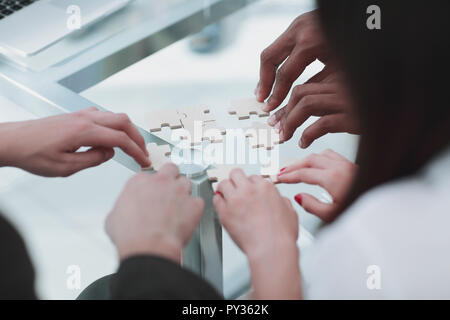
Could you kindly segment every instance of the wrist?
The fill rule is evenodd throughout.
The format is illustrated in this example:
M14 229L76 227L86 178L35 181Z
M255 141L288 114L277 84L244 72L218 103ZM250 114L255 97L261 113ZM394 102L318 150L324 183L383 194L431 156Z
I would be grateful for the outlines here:
M24 159L26 156L20 152L22 152L28 148L23 146L25 142L22 137L18 137L21 133L23 127L28 125L29 121L24 121L22 122L11 122L0 124L0 167L4 167L8 166L15 167L20 167L20 159Z
M150 255L162 257L170 260L174 262L179 264L181 261L182 245L174 238L167 235L161 234L154 234L144 239L137 239L132 242L122 246L117 246L120 261L123 261L128 258L132 256L141 255Z
M254 299L299 299L302 297L301 286L301 280L299 262L299 251L295 241L283 241L273 245L265 250L259 250L259 252L254 252L248 256L249 263L251 274L251 279L253 291L252 295Z
M246 254L250 265L254 264L258 264L262 261L269 260L273 260L273 256L291 256L295 255L298 256L298 249L297 244L295 239L285 238L280 237L276 239L272 239L265 243L261 242L258 247L247 250Z

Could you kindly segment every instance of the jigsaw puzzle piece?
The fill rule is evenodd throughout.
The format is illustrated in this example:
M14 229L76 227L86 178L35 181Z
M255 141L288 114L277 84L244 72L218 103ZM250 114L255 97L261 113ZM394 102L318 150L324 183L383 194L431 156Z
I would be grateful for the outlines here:
M181 139L189 139L191 147L192 146L201 144L203 140L208 140L214 143L223 141L223 135L227 133L224 128L217 125L215 117L211 113L209 107L201 105L184 108L178 110L179 115L182 117L181 122L186 133L181 135Z
M276 145L283 143L281 139L279 134L270 126L266 123L254 122L251 127L245 128L245 136L249 138L251 147L254 148L265 148L269 150L273 149Z
M218 185L221 181L229 178L230 172L236 167L234 167L230 165L216 165L216 167L212 169L207 170L207 174L212 184L213 190L216 191Z
M150 132L154 132L161 131L162 127L168 127L174 129L182 128L182 125L178 111L173 109L169 109L167 110L156 110L151 113L148 120Z
M145 170L153 170L158 171L163 165L167 163L172 162L170 158L169 157L171 153L171 149L169 145L158 145L155 143L149 143L147 146L147 150L148 150L151 163L152 163L150 167L142 169Z
M291 165L297 161L297 159L293 158L289 158L285 160L284 160L281 165L278 165L277 168L272 168L274 167L270 165L266 166L262 166L260 170L260 173L262 177L268 179L275 184L278 183L278 173L280 172L281 168L285 168Z
M249 119L251 115L256 115L262 117L269 116L269 114L262 109L265 105L264 103L260 103L254 98L244 99L236 100L231 102L231 108L228 109L229 114L233 115L237 115L239 120Z

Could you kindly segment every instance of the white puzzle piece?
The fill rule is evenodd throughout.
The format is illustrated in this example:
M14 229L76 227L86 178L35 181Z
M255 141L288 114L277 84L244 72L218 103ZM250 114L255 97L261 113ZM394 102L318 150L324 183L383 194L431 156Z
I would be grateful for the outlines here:
M266 123L254 122L251 127L245 128L245 134L249 139L250 146L253 148L265 148L268 150L272 149L277 145L282 143L280 136L271 126Z
M249 119L251 115L256 115L260 117L265 117L270 115L261 109L266 105L259 102L254 98L247 98L249 99L244 99L232 101L231 106L228 110L229 114L233 115L237 115L239 120Z
M181 122L179 113L174 109L170 109L166 110L156 110L151 113L148 118L149 128L150 132L155 132L160 131L164 127L168 127L174 129L182 128L182 124Z
M148 150L151 163L152 163L150 167L146 168L143 169L146 170L153 170L157 171L165 164L171 162L171 160L169 157L171 153L171 149L169 145L158 145L155 143L149 143L147 146L147 150Z

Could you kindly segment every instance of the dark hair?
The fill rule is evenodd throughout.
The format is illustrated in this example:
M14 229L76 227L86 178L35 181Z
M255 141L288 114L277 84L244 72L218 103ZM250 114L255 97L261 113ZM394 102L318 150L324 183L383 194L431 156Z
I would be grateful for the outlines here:
M319 10L322 26L327 39L338 60L346 78L355 101L356 113L360 120L362 132L358 150L357 161L360 167L348 200L347 206L364 192L378 185L416 173L433 157L449 145L450 137L450 44L450 0L426 1L402 0L371 1L361 0L318 0ZM367 20L371 15L366 12L369 5L377 5L381 12L381 29L369 29L366 24Z

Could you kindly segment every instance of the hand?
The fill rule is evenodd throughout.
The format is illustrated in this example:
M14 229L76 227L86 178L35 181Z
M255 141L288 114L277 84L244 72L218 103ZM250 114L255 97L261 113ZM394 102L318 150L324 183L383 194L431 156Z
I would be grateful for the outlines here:
M57 176L65 177L87 168L99 165L115 156L113 147L119 147L126 153L134 158L141 166L146 167L151 164L148 155L144 139L125 114L116 114L109 112L102 112L95 108L90 108L74 113L54 116L41 119L21 122L5 123L0 125L0 166L11 166L18 167L35 174L52 177ZM88 150L83 152L76 152L80 147L92 147Z
M179 176L178 168L172 163L163 166L156 174L140 173L133 177L127 184L118 199L112 211L106 219L106 230L112 241L116 247L121 260L134 255L144 254L161 256L180 263L182 249L187 244L200 220L204 207L203 199L190 197L191 189L191 181L185 177Z
M271 111L278 107L285 99L293 83L303 72L307 66L317 59L321 60L325 64L331 66L330 51L326 44L320 25L318 14L316 11L311 11L298 17L276 41L263 51L261 55L260 78L259 82L255 91L258 101L262 102L270 95L273 86L273 92L267 103L267 109L264 111Z
M221 221L226 230L229 232L231 237L244 252L249 255L270 249L275 241L288 242L296 243L298 236L298 217L289 200L282 197L275 186L270 182L259 176L246 177L244 173L241 169L234 169L230 174L230 179L222 181L219 185L217 190L219 193L214 196L214 202Z
M262 299L299 298L301 294L298 261L298 250L296 243L298 236L298 217L289 200L281 196L273 184L259 176L246 177L241 169L234 169L230 174L230 179L222 181L219 185L213 200L221 222L234 241L248 257L251 271L255 297Z
M318 185L322 187L333 197L333 203L325 203L306 193L300 193L295 196L295 200L307 211L317 216L323 220L329 222L335 218L339 207L345 199L348 193L357 169L356 165L335 152L330 150L326 150L320 154L313 154L285 168L283 168L278 176L278 182L283 183L304 183Z
M268 123L280 132L280 136L281 140L286 141L290 139L298 127L299 127L311 116L318 116L322 117L305 129L299 142L300 147L306 148L315 140L328 133L345 132L356 134L360 132L359 122L353 111L351 98L343 84L343 81L337 72L331 72L326 68L304 84L299 85L294 88L287 105L277 111L269 118Z

